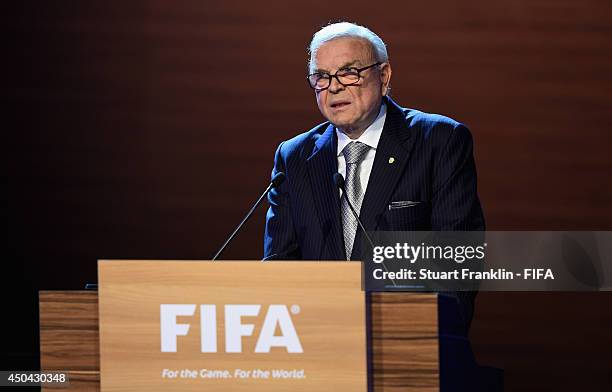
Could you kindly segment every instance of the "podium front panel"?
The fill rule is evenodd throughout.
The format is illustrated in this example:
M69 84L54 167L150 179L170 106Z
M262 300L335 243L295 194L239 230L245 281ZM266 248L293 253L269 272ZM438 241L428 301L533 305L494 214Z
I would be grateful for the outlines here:
M270 263L235 261L211 262L181 261L99 261L100 370L102 392L135 391L312 391L367 391L365 295L361 288L361 267L359 263L345 262L298 262Z

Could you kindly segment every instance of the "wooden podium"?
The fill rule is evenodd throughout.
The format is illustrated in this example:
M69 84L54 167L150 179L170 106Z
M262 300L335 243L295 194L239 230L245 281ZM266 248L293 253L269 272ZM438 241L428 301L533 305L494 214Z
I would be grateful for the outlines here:
M440 372L438 294L390 293L376 293L367 296L363 293L367 330L367 360L369 389L376 391L440 391ZM100 328L99 317L101 310L97 291L41 291L40 296L40 335L41 369L68 371L70 380L69 391L100 391L100 330L111 332L118 321L111 321ZM262 279L267 279L265 273L258 279L253 272L264 268L283 278L286 289L299 290L299 285L317 285L317 268L326 267L325 273L330 275L330 265L341 265L342 271L351 270L349 280L353 286L361 286L359 278L361 267L357 263L335 262L234 262L217 263L203 262L125 262L113 261L113 266L121 268L114 270L100 271L100 296L111 297L117 287L129 288L130 279L134 281L134 285L153 279L172 280L173 274L182 268L193 268L195 277L197 266L205 265L211 268L234 266L236 271L250 271L249 284L257 286L263 291L273 292L269 286L261 286ZM336 277L326 276L321 287L328 287L336 282ZM115 308L105 303L104 317L108 320ZM296 277L296 284L289 275L296 269L305 268ZM150 272L155 266L165 270L162 274ZM338 367L346 359L338 352ZM214 275L209 283L213 285L220 278ZM121 280L116 286L106 280ZM135 313L139 305L130 300L134 308ZM333 302L335 298L326 298L325 303ZM130 340L138 339L137 334L132 334ZM234 279L235 284L240 285L241 279ZM114 362L107 359L107 368ZM110 338L103 344L109 344Z

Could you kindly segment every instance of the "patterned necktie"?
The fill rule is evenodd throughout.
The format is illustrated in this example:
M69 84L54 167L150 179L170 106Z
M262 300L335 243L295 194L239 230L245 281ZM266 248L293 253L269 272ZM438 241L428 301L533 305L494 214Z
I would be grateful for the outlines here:
M370 147L360 142L351 142L344 148L342 152L345 158L346 164L345 194L342 198L342 204L341 208L344 240L346 255L347 260L350 260L358 224L357 220L350 208L347 199L351 202L357 213L359 215L364 193L361 186L359 171L359 166Z

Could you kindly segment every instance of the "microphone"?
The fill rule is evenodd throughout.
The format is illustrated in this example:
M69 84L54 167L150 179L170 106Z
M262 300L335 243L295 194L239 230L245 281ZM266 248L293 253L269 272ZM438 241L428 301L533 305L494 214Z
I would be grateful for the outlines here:
M242 227L251 216L267 195L270 191L270 190L279 186L283 183L287 176L282 172L277 172L273 177L269 185L261 195L240 223L234 230L221 247L212 258L212 261L216 261L220 255L233 239Z
M374 244L371 238L368 234L356 210L346 195L345 184L345 180L343 176L339 173L334 173L333 178L334 183L342 192L342 197L346 200L348 205L357 221L370 246L372 251L374 250ZM389 270L384 262L381 263L386 272L389 272ZM393 286L397 286L395 279L392 278L390 279L393 284Z
M364 234L372 249L374 248L374 244L372 240L369 236L356 210L353 206L349 199L344 195L346 195L345 186L345 180L343 176L339 173L334 173L333 178L334 183L342 192L342 197L346 200L348 205L357 221L359 226Z

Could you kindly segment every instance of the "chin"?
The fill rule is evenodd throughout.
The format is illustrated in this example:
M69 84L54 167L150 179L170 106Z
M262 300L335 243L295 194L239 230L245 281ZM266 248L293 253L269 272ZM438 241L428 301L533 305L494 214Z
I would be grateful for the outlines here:
M337 127L344 129L351 129L355 126L354 122L350 121L349 120L348 122L346 118L339 117L335 117L337 118L330 117L330 122L331 122Z
M336 122L332 121L332 123L334 126L343 130L347 130L353 129L352 124L341 122Z

